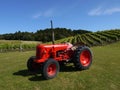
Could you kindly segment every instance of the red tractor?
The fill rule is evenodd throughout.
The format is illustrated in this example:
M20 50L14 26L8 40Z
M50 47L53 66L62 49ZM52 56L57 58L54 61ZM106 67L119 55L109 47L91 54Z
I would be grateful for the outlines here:
M36 56L32 57L29 58L27 62L27 66L28 70L33 72L36 71L41 71L42 74L45 79L50 79L56 77L56 76L58 73L60 69L60 64L66 62L64 63L71 62L69 63L74 63L75 68L79 69L80 70L84 70L89 68L92 62L92 53L90 49L88 49L90 48L84 45L80 46L76 46L76 45L74 46L71 44L70 43L56 44L53 43L52 45L37 45L36 50ZM62 68L62 65L61 66Z
M60 68L59 63L69 62L74 63L75 67L80 70L84 70L89 68L92 62L92 54L90 49L86 46L80 46L76 48L76 46L71 46L73 45L69 44L65 43L67 44L63 44L47 45L38 45L36 49L36 56L34 57L30 57L27 63L28 70L33 71L33 72L37 70L41 70L42 72L43 77L46 79L50 79L55 77L58 73Z

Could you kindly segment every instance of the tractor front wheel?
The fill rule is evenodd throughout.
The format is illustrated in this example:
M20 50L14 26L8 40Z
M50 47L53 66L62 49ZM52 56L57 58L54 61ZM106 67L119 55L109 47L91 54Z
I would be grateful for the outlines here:
M56 60L50 59L48 59L43 65L43 70L42 74L45 79L51 79L55 77L56 77L57 73L58 75L59 69L59 64Z
M27 66L28 70L32 72L36 72L38 69L39 65L36 63L34 61L36 57L34 56L33 56L29 58L27 62Z

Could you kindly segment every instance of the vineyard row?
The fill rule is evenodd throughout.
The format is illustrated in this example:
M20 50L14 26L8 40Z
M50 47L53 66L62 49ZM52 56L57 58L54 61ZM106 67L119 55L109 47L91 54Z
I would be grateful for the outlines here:
M97 46L104 45L118 41L120 41L120 30L111 30L109 31L104 31L92 33L82 34L80 36L80 34L66 38L54 41L56 42L54 43L59 43L68 42L74 44L78 43L82 43L86 45L91 47L93 46ZM35 50L36 46L38 43L22 43L18 41L16 41L9 43L9 41L5 41L7 42L0 42L0 52L10 51L14 51L19 50L19 51L30 50ZM47 43L49 44L52 42Z

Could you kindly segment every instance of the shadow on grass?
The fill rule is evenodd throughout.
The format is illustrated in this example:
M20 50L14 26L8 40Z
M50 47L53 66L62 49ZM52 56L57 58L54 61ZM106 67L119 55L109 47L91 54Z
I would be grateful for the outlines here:
M33 76L29 78L28 79L28 80L33 81L44 81L45 80L42 76L42 75L37 72L31 72L26 69L22 70L20 70L16 72L13 73L13 75L26 77L29 76ZM38 76L38 74L39 74L39 75Z
M78 70L74 67L72 66L68 66L62 65L60 67L60 72L74 72Z
M28 80L33 81L44 81L45 80L39 72L31 72L26 69L22 70L20 70L16 72L13 73L13 75L26 77L31 76L33 77L28 78ZM79 71L74 68L76 67L71 66L67 66L64 65L60 66L60 72L74 72Z
M34 77L29 78L30 81L44 81L47 80L43 78L41 74L41 76L37 75L32 76Z
M13 75L24 76L25 77L26 76L30 76L35 74L30 72L26 69L24 70L20 70L14 73L13 74Z

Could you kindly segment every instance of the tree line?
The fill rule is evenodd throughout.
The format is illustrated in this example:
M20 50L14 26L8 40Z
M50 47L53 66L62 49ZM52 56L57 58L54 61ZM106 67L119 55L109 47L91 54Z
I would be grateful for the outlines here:
M31 32L24 32L18 31L14 33L12 33L4 34L0 35L0 39L3 40L20 40L33 41L37 41L48 42L52 40L52 30L49 28L42 30L41 29L36 31L35 33ZM85 30L80 30L82 29L77 30L73 30L64 28L54 28L53 31L54 29L55 39L56 40L68 37L78 35L76 34L80 34L91 33L91 31Z

